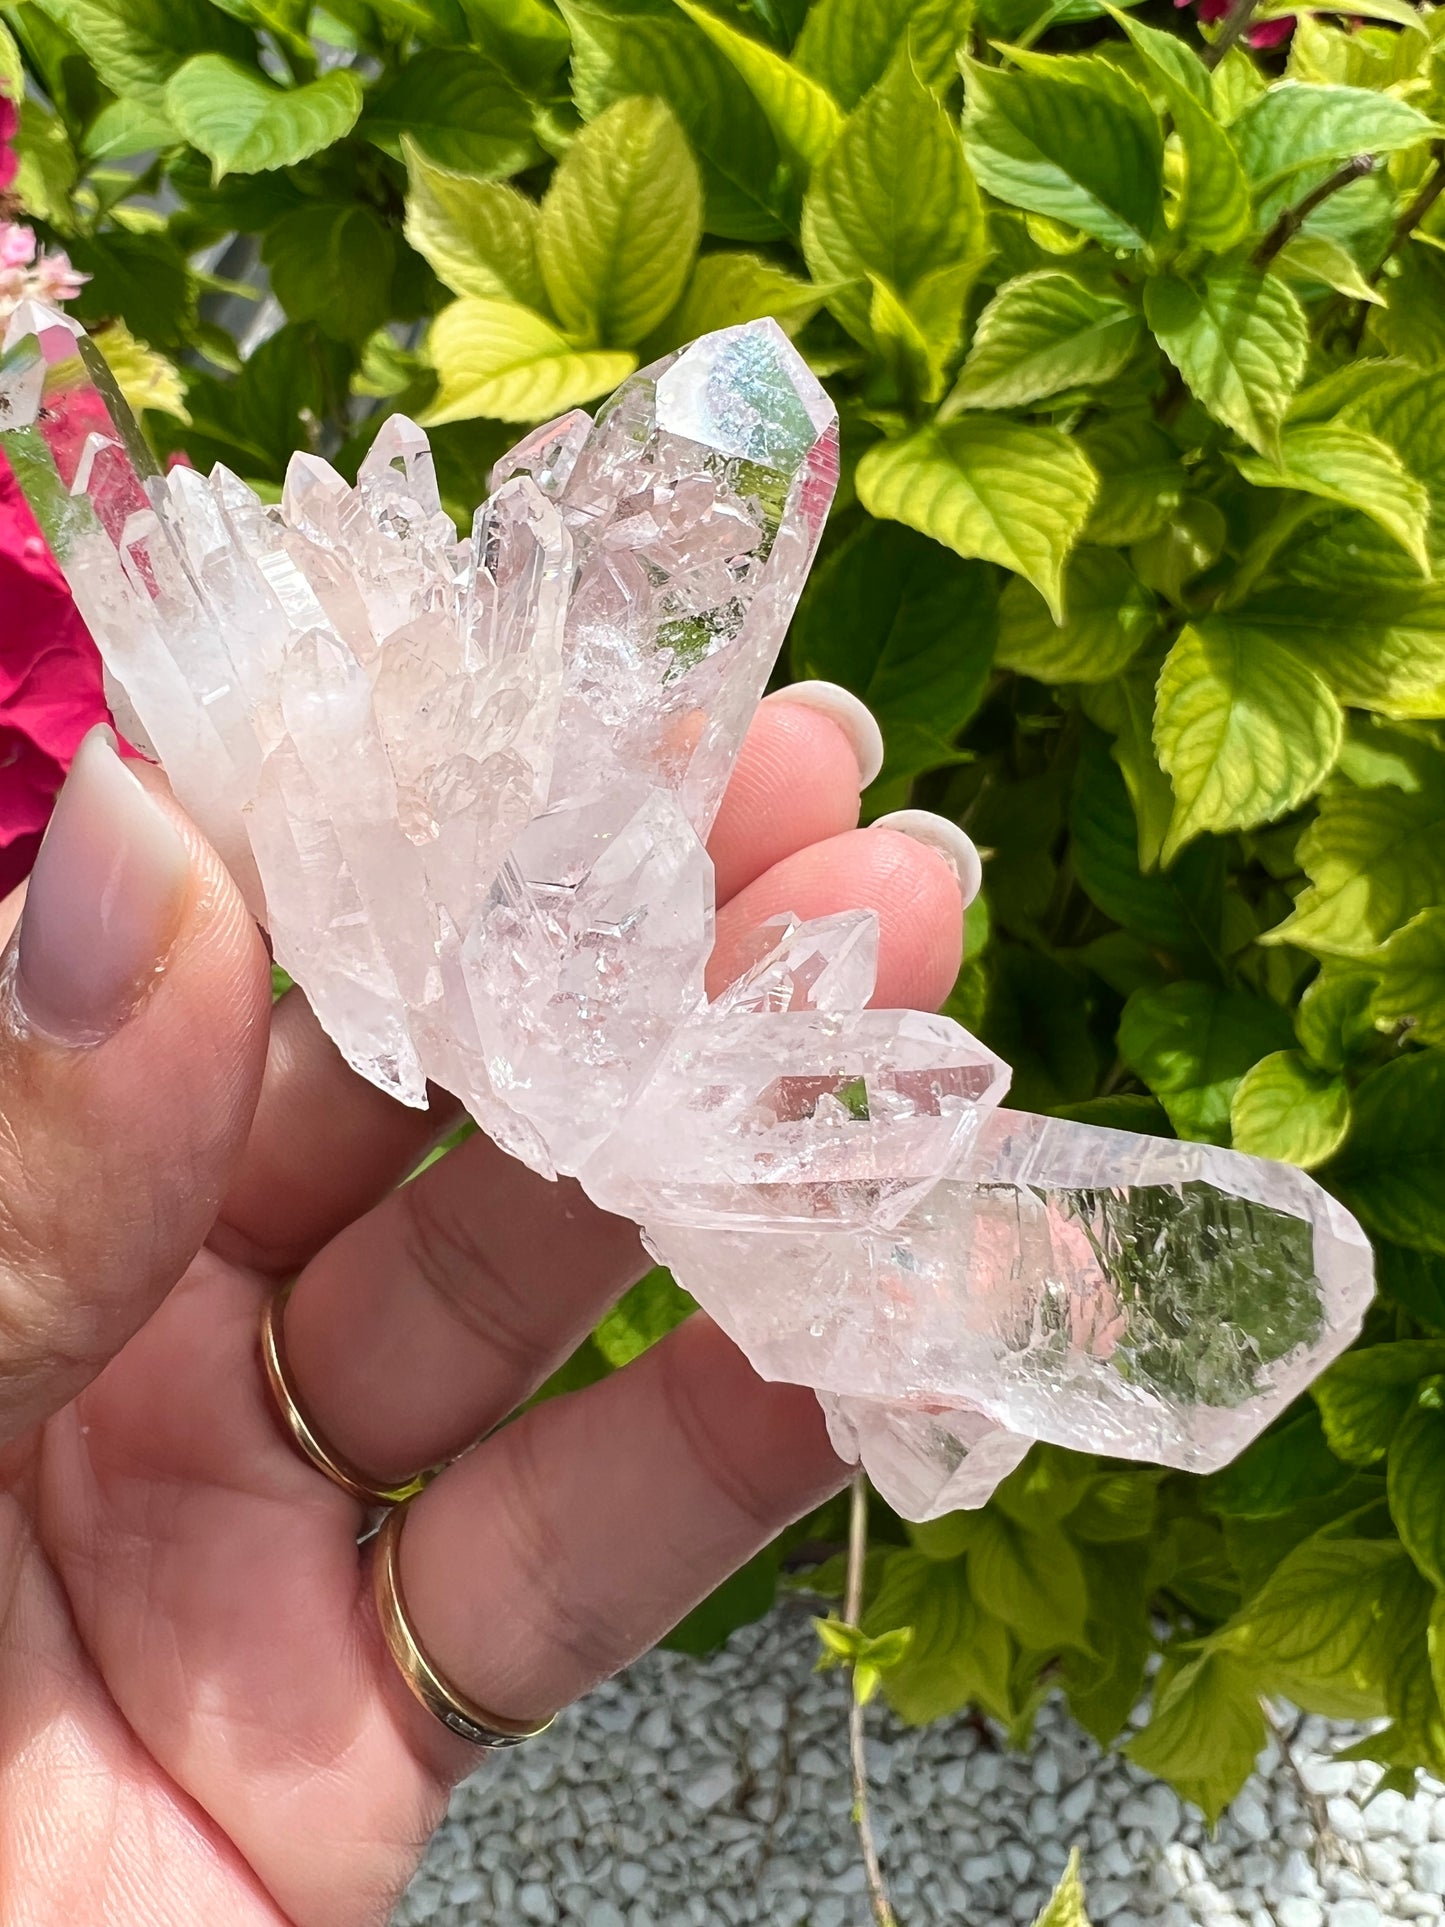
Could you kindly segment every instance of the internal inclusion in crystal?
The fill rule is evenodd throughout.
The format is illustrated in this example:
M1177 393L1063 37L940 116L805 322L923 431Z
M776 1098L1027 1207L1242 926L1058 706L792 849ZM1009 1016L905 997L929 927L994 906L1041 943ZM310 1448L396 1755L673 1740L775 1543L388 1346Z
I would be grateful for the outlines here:
M576 1173L596 1202L642 1221L648 1243L766 1375L815 1387L835 1442L907 1517L983 1503L1033 1439L1205 1470L1223 1463L1262 1429L1355 1334L1372 1289L1369 1249L1355 1221L1302 1173L1231 1153L1001 1110L1008 1066L948 1018L872 1010L879 933L872 913L773 922L742 979L709 1005L702 985L713 938L713 874L704 843L815 552L837 477L837 420L822 388L773 322L723 330L638 373L592 419L579 410L536 431L500 462L468 543L442 514L426 435L399 417L382 426L353 486L312 455L295 456L278 506L223 469L160 475L93 344L66 318L26 305L11 320L0 365L0 440L98 640L119 727L164 762L176 793L223 855L327 1031L359 1072L408 1102L423 1102L428 1079L456 1093L495 1140L545 1174Z
M1320 1337L1324 1321L1315 1286L1312 1232L1305 1221L1195 1180L1176 1187L1143 1186L1124 1191L1072 1190L1036 1194L1042 1202L1081 1228L1120 1306L1121 1326L1111 1357L1120 1376L1162 1396L1218 1407L1235 1406L1257 1393L1261 1370Z

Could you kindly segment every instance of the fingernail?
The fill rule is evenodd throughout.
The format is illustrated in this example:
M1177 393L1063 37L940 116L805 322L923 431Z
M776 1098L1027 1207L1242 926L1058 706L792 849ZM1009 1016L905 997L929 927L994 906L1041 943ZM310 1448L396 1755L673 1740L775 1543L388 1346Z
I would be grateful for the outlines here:
M965 909L976 899L982 882L982 868L977 849L969 836L954 822L933 812L917 809L904 809L875 818L871 827L890 829L910 837L941 855L957 875Z
M163 964L179 923L190 875L190 859L180 836L116 753L112 733L101 726L85 736L58 799L31 876L21 920L13 990L20 1014L27 1025L56 1043L75 1046L100 1042L119 1026Z
M874 781L881 770L884 758L884 744L881 730L871 711L857 696L843 686L824 680L810 680L797 683L776 691L763 700L793 703L810 708L828 716L841 727L853 747L860 774L860 787L865 788Z

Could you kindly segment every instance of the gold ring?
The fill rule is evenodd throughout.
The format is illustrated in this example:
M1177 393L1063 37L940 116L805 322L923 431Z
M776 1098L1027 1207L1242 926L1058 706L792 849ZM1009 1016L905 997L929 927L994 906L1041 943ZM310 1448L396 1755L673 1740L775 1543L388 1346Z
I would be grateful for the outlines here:
M354 1498L370 1507L399 1505L419 1492L440 1467L430 1467L394 1485L382 1485L372 1480L333 1449L311 1423L300 1400L286 1355L283 1326L284 1310L295 1280L284 1284L266 1299L261 1322L261 1351L267 1381L277 1410L296 1449L319 1471Z
M477 1747L494 1750L513 1747L544 1732L553 1722L549 1719L536 1726L507 1721L479 1707L450 1686L428 1658L410 1620L401 1587L398 1563L400 1540L408 1506L401 1504L388 1512L375 1538L373 1577L378 1616L390 1653L414 1697L453 1733Z

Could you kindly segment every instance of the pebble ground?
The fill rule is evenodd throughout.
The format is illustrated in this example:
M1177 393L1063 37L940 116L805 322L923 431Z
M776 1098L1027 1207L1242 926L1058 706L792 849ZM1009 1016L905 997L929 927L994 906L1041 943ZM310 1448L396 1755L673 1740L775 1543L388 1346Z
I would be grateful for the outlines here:
M842 1675L813 1673L816 1642L804 1615L782 1610L705 1662L656 1653L570 1711L546 1737L496 1759L459 1790L392 1927L869 1927L871 1916L851 1824ZM909 1731L872 1707L869 1748L875 1824L900 1927L1007 1927L1034 1919L1075 1844L1082 1848L1091 1920L1105 1927L1349 1927L1440 1922L1445 1915L1445 1788L1432 1785L1409 1801L1392 1792L1370 1800L1377 1769L1330 1761L1329 1753L1359 1732L1306 1718L1270 1754L1213 1836L1168 1788L1098 1749L1055 1704L1043 1712L1029 1753L1011 1756L967 1719Z

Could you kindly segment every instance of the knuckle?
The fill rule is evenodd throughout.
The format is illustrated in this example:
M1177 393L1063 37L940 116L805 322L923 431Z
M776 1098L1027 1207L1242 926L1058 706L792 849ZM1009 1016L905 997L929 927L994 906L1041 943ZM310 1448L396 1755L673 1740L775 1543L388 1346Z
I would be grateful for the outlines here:
M468 1334L480 1340L507 1366L526 1372L537 1362L538 1344L535 1316L504 1270L496 1265L488 1249L484 1230L423 1182L417 1180L399 1192L403 1217L402 1243L405 1257L422 1286L438 1300L448 1315Z
M635 1655L636 1633L613 1618L592 1587L578 1582L571 1546L559 1528L554 1495L543 1478L530 1427L521 1423L505 1433L510 1455L509 1476L497 1480L501 1499L499 1519L505 1554L517 1571L523 1595L531 1601L538 1644L539 1671L552 1672L546 1655L560 1651L579 1672L577 1691L617 1670Z
M710 1410L696 1375L684 1369L678 1349L664 1345L657 1348L662 1398L681 1445L710 1489L751 1536L771 1534L780 1525L775 1499L749 1471L737 1448L738 1430L719 1422L722 1414Z

